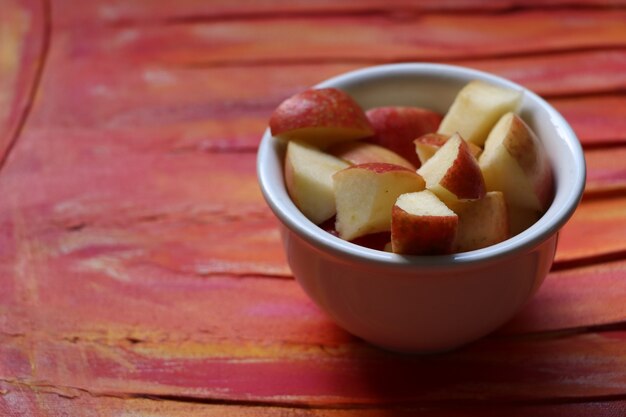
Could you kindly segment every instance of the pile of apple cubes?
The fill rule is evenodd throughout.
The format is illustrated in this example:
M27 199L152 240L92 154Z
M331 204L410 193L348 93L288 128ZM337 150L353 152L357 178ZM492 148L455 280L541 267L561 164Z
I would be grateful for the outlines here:
M529 127L516 113L523 93L473 80L460 91L445 117L428 109L413 107L377 107L365 112L349 95L338 89L311 89L295 95L280 104L271 116L270 128L273 135L287 142L284 170L286 187L294 203L308 219L343 239L401 254L422 255L444 254L474 250L500 242L526 229L544 213L551 201L553 190L552 171L543 146ZM384 243L381 248L367 242L380 242L381 231ZM367 240L368 235L378 239Z

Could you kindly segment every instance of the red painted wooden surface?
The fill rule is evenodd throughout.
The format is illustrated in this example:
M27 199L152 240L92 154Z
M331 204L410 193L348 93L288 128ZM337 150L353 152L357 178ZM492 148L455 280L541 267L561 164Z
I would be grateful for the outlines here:
M184 416L385 415L482 416L620 416L626 414L626 81L626 2L608 0L410 1L236 1L0 0L0 323L0 416ZM542 94L571 122L585 148L588 175L584 201L561 234L554 270L536 295L514 319L491 336L453 353L430 356L402 356L380 351L345 333L308 300L286 267L274 218L262 199L255 177L256 147L273 108L284 98L332 75L369 65L397 60L438 60L486 70L512 79Z

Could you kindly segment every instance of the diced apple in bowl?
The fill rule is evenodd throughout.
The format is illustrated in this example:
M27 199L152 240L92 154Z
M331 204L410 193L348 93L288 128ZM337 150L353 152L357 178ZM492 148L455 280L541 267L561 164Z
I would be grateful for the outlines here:
M426 187L443 201L449 204L461 200L478 199L483 197L485 193L485 183L477 161L471 153L468 145L458 134L454 134L445 143L417 172L426 180Z
M415 171L415 166L406 159L387 148L371 143L359 141L347 142L338 143L328 148L327 152L353 165L376 162L388 163L402 166Z
M287 190L292 200L302 213L314 223L319 224L335 215L335 197L332 176L337 172L349 166L347 162L323 152L316 148L303 142L295 141L289 141L287 147L284 169L285 182Z
M418 107L404 106L390 106L386 107L378 107L371 109L366 112L367 117L374 130L374 136L366 140L387 148L395 152L410 162L415 166L419 166L419 159L416 154L413 142L415 138L436 131L442 119L440 114L431 110Z
M510 228L507 207L502 193L498 191L491 191L486 193L484 197L480 199L463 201L459 201L454 204L450 205L450 209L456 213L459 219L457 234L453 246L453 252L464 252L478 249L493 245L506 240L509 236L509 232Z
M286 142L284 172L286 189L293 202L307 218L326 232L361 246L406 255L438 255L471 251L497 244L532 226L547 210L553 198L553 182L551 165L541 142L521 117L514 113L522 100L522 92L474 80L460 90L445 116L426 108L405 106L376 107L365 111L345 92L335 89L307 90L291 97L277 107L270 120L271 133Z
M429 133L416 138L413 142L415 146L415 151L420 161L421 165L425 164L427 160L431 158L439 148L441 148L450 137L451 136L437 133ZM477 159L482 152L482 148L470 142L467 142L471 154Z
M437 133L448 135L458 133L466 140L479 146L483 145L491 129L503 114L515 111L521 102L522 96L521 91L500 87L477 80L469 83L459 92L449 110L442 120Z
M535 222L551 203L553 190L553 182L551 166L542 144L527 124L518 116L512 113L506 113L491 131L485 143L485 148L479 160L479 164L484 176L486 186L489 191L500 191L504 194L510 213L511 233L515 235L526 229Z
M457 232L458 224L458 216L430 191L423 191L400 195L393 207L391 227L392 251L399 254L414 255L434 255L451 253Z
M310 89L294 95L283 102L276 108L271 116L269 124L272 135L287 140L302 140L320 148L324 148L332 144L372 136L374 131L363 110L353 98L341 90L330 88L323 89Z
M340 171L333 175L337 214L336 229L340 237L346 240L352 240L358 237L373 233L391 230L391 214L393 206L400 195L409 192L420 191L424 189L424 180L414 171L401 166L383 163L370 163L352 166Z

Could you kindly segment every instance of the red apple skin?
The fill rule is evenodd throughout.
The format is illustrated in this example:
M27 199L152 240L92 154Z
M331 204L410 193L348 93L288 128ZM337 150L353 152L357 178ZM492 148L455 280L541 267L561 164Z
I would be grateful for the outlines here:
M450 136L437 133L428 133L414 140L414 144L416 148L416 152L422 164L442 146L446 143ZM476 158L478 158L482 152L482 148L470 142L466 142L472 155ZM420 154L420 150L424 153L428 152L429 156L423 160Z
M397 206L394 206L392 212L392 223L391 227L392 249L394 253L409 255L438 255L451 253L455 239L458 222L458 217L454 216L417 216L409 213Z
M351 141L338 143L326 149L326 152L347 162L354 165L376 162L390 163L402 166L414 170L417 168L407 160L401 156L387 148L383 147L379 145L362 141Z
M442 115L433 111L424 108L392 106L393 107L379 107L368 110L366 114L375 132L373 137L366 140L385 147L397 153L417 167L421 165L415 150L414 139L428 133L436 132L442 119Z
M413 142L415 146L415 151L417 156L420 161L420 165L422 165L448 140L449 136L441 134L435 133L428 133L415 139Z
M281 103L272 113L269 124L272 135L277 136L285 135L289 138L289 133L305 128L327 128L360 131L360 137L372 136L373 129L360 105L348 94L338 89L332 88L310 89L294 95Z
M451 136L437 133L427 133L415 139L414 142L415 144L420 143L427 145L431 145L437 147L441 147Z
M461 139L456 159L439 183L459 199L478 199L484 197L486 193L485 183L478 163L472 155L468 144Z

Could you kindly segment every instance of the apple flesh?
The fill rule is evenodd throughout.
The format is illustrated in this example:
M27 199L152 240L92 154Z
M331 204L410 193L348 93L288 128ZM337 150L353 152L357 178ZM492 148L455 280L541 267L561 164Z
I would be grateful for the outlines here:
M292 200L302 213L314 223L319 224L332 217L336 211L332 175L350 165L346 162L325 153L305 143L297 141L289 141L287 146L284 169L285 185Z
M415 151L415 147L413 143L414 139L427 133L431 133L436 131L443 117L438 113L424 108L404 106L391 106L389 107L379 107L368 110L366 114L375 132L374 136L367 140L373 143L378 144L395 152L410 162L417 167L420 163Z
M445 143L417 172L423 177L426 183L426 188L433 192L440 199L448 205L459 200L479 199L485 195L485 183L477 161L472 155L467 144L458 134L454 134Z
M391 216L392 208L400 194L424 190L424 180L414 171L401 166L383 163L368 163L349 167L338 172L333 175L336 206L337 213L336 229L341 239L350 240L369 234L391 230Z
M460 201L449 207L458 215L459 220L457 233L453 248L454 253L464 252L478 249L496 244L509 238L509 221L507 207L503 194L498 191L486 192L484 197L476 200Z
M388 149L378 145L370 143L358 141L352 142L345 142L336 144L326 149L326 152L343 160L353 165L376 162L388 163L402 166L415 171L415 166L405 159L396 153Z
M269 124L272 135L287 140L302 140L322 149L333 143L348 141L371 136L374 132L363 110L353 98L343 91L333 88L325 88L323 89L310 89L294 95L283 102L276 108L271 116Z
M409 255L435 255L451 253L457 232L458 222L458 216L431 192L427 190L424 191L404 194L399 197L393 207L391 227L392 249L394 253Z
M415 151L422 165L435 154L438 149L449 139L449 136L437 133L429 133L414 139ZM469 148L472 155L477 159L482 152L482 148L470 142L467 142Z
M476 79L467 84L457 95L453 103L444 117L437 132L446 135L451 135L458 132L464 139L479 146L483 145L490 131L504 113L515 111L521 102L522 92L517 90L496 86Z
M506 113L498 122L491 132L485 144L485 148L479 160L479 164L484 176L487 190L492 191L502 191L510 210L510 221L513 234L517 234L534 223L540 214L546 211L550 204L553 196L553 176L549 160L541 143L525 122L518 116L512 113ZM519 213L513 219L514 213Z

